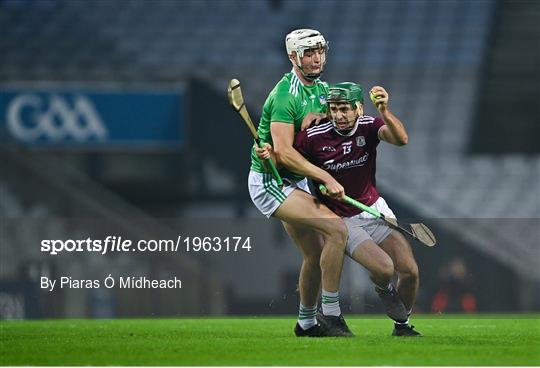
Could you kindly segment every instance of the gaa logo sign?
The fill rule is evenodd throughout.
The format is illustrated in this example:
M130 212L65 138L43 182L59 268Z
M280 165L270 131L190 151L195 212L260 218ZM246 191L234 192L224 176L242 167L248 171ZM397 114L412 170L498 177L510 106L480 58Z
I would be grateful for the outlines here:
M66 141L82 142L93 141L102 141L107 138L108 132L92 101L85 96L77 95L69 101L64 97L56 95L21 94L15 97L8 105L6 111L7 128L11 135L19 140L30 143L40 140L55 142Z

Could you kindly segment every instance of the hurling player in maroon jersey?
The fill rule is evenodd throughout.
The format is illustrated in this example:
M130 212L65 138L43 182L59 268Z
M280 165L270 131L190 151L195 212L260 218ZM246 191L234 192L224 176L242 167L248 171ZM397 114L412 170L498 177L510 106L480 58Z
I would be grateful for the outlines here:
M327 100L330 121L312 127L298 133L295 139L294 147L311 162L330 173L344 188L349 196L373 208L390 218L395 216L377 190L375 181L376 161L376 148L381 140L398 146L407 145L408 137L402 122L388 109L389 94L380 86L373 87L370 92L380 113L380 117L366 116L363 112L363 91L361 85L346 82L331 86ZM339 200L323 195L315 184L318 197L334 212L344 218L349 234L346 253L369 271L371 278L388 314L394 321L394 336L421 336L408 322L416 297L419 282L418 269L410 245L402 234L390 228L381 220L375 219L370 215ZM398 276L397 289L390 283L395 272ZM265 147L264 155L271 156L271 147Z

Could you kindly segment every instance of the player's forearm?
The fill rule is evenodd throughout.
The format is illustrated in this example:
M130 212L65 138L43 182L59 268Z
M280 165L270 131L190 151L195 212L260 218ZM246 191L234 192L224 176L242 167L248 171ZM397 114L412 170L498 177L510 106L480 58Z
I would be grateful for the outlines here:
M408 144L408 136L404 126L400 120L390 111L390 110L386 109L381 112L381 116L389 130L392 137L392 141L390 143L401 146Z
M327 172L311 163L302 156L297 150L292 147L288 148L284 148L275 152L275 154L278 164L299 175L305 176L322 183L328 182L331 177Z

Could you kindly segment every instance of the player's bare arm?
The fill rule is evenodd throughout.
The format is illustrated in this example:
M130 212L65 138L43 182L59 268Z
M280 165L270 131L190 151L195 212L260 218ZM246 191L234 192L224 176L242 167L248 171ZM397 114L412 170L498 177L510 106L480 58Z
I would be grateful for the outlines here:
M408 136L403 124L390 110L388 106L389 99L389 95L383 87L375 86L370 91L370 97L378 109L381 117L384 120L385 124L379 131L379 138L382 140L397 146L402 146L408 144Z
M342 198L345 193L343 186L336 181L332 176L325 171L314 165L307 160L293 147L294 137L294 125L282 122L272 122L270 127L274 145L274 153L278 163L290 170L296 173L310 178L324 184L328 188L328 192L331 197L338 198Z

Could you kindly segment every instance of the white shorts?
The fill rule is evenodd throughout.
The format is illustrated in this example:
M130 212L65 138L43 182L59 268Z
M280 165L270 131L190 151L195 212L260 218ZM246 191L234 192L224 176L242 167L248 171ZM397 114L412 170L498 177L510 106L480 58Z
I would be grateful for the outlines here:
M248 178L248 188L252 201L262 214L269 218L293 191L295 189L300 189L310 194L307 180L305 178L297 182L292 181L288 179L283 178L283 188L279 188L275 179L270 173L261 173L250 170Z
M347 255L351 256L358 245L366 240L371 240L378 244L384 240L391 232L392 228L388 226L384 220L375 218L370 214L366 212L362 212L356 216L345 218L343 219L347 227L349 235L346 247L346 251ZM382 197L381 197L370 207L381 213L386 217L392 218L396 218L394 214Z

